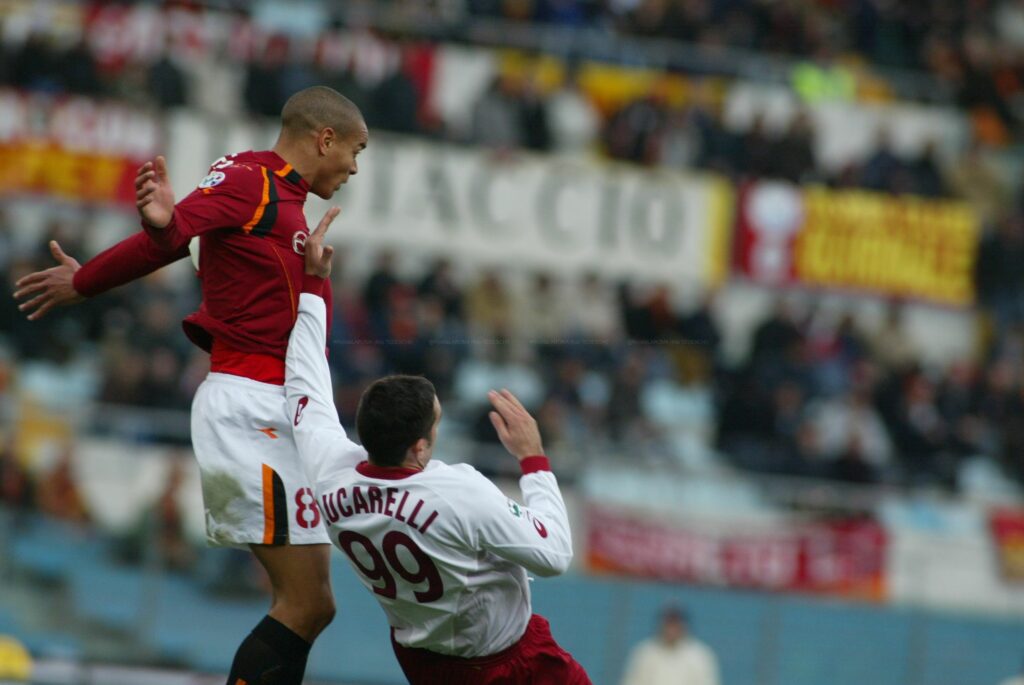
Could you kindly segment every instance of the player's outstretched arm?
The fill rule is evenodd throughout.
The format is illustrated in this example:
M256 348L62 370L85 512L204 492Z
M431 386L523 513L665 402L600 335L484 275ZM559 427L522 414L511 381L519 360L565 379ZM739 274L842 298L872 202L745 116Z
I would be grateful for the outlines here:
M55 240L50 242L50 251L59 265L24 276L16 284L15 299L24 300L18 308L32 320L37 320L56 307L70 305L142 277L188 255L187 247L176 250L165 250L154 243L142 232L133 235L101 253L83 265L63 251Z
M479 487L474 488L474 518L477 522L477 542L480 546L541 576L556 575L567 571L573 555L571 534L566 509L555 477L544 454L540 434L536 422L513 394L507 390L489 392L489 398L495 410L489 415L503 444L519 462L523 473L520 483L526 506L521 506L505 497L492 482L481 476Z
M286 394L293 425L293 432L300 457L315 483L334 470L354 466L367 458L365 450L350 440L339 421L333 398L330 372L326 357L326 305L322 295L325 278L329 277L332 247L323 245L323 238L329 225L338 214L337 208L331 208L306 242L306 277L299 303L297 320L291 334L286 359Z

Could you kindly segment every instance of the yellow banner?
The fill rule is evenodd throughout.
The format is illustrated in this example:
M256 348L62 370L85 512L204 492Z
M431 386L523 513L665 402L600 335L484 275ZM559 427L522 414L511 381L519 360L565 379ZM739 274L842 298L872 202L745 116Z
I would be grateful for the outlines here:
M974 271L979 235L978 219L967 204L957 201L891 195L859 190L834 190L822 187L801 187L777 183L756 183L741 190L736 255L738 270L758 281L777 285L794 284L868 292L893 297L928 300L948 306L969 306L974 300Z
M851 191L835 192L820 187L805 191L805 224L794 245L794 268L800 280L809 284L874 290L941 301L956 305L969 304L973 298L973 269L978 238L976 217L964 203L905 197L893 198L875 193Z

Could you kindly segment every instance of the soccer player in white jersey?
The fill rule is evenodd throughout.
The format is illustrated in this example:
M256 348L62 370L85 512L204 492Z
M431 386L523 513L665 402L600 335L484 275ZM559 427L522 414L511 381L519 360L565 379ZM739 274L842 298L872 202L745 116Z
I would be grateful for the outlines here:
M308 522L324 518L332 542L345 553L364 585L373 592L390 621L394 651L411 685L526 683L534 685L583 685L591 682L583 668L553 640L547 620L532 613L527 573L550 577L566 571L572 558L572 543L564 502L543 450L536 422L509 391L491 392L491 419L503 444L519 461L523 474L520 483L526 507L506 497L495 485L469 465L448 465L431 459L442 410L431 383L422 377L392 376L378 380L363 393L357 414L357 428L365 449L350 441L338 420L325 353L325 302L319 294L330 271L330 249L321 245L328 226L322 224L306 243L306 277L286 358L286 390L298 451L317 494L317 504L303 504Z

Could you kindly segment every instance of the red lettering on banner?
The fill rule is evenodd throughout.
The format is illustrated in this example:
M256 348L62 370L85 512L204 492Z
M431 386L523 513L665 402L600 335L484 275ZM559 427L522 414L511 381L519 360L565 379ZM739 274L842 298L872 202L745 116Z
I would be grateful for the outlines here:
M638 517L592 506L588 518L588 563L592 569L638 577L763 589L836 594L878 600L884 598L885 578L886 536L883 528L875 522L862 520L836 523L820 523L770 530L758 535L745 530L733 533L667 526Z

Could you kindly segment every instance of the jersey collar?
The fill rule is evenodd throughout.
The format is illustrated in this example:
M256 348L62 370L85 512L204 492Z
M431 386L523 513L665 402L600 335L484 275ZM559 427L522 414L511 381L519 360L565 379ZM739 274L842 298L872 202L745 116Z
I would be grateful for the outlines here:
M264 163L279 177L299 187L304 191L308 193L311 187L292 166L276 153L271 150L259 153L264 159Z
M421 473L421 470L405 467L385 467L374 465L367 461L364 461L356 466L356 471L364 476L380 479L391 480L397 480L406 478Z

